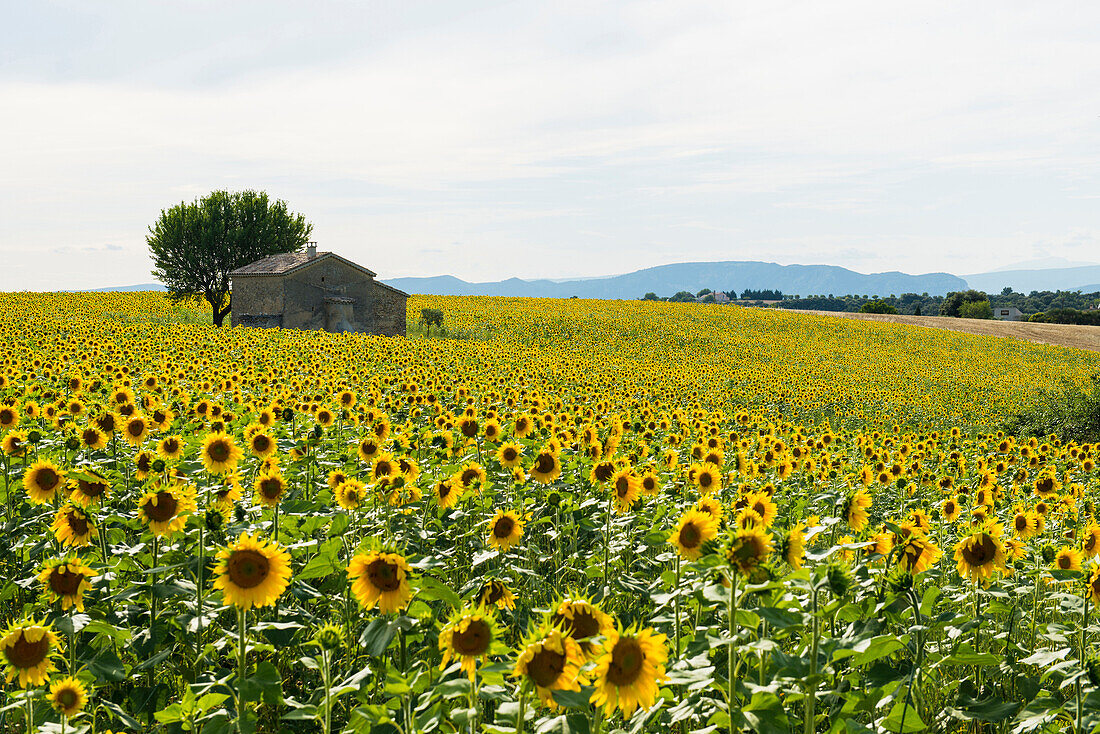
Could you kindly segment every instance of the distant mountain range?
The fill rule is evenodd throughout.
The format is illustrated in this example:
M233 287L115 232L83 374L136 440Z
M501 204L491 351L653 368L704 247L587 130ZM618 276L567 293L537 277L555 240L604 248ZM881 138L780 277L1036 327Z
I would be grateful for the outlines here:
M819 265L784 265L755 261L722 261L672 264L648 268L617 276L560 280L524 280L517 278L491 282L468 282L450 275L386 279L385 283L409 293L440 295L480 295L522 297L618 299L638 299L650 292L665 298L683 290L696 293L705 288L717 291L776 289L791 295L887 295L911 292L938 295L971 288L997 294L1006 286L1025 293L1035 290L1080 290L1084 292L1100 291L1100 264L1071 267L1005 270L960 276L944 273L913 275L897 272L862 274L839 266ZM135 285L93 289L97 291L119 291L166 290L158 282Z
M778 289L790 294L881 294L909 292L939 294L967 288L966 280L946 273L912 275L896 272L861 274L838 266L816 265L787 265L750 261L682 263L653 267L622 275L603 278L563 281L510 279L496 282L470 283L451 276L389 279L386 283L407 292L441 295L523 296L557 298L636 299L651 291L661 296L670 296L680 291L695 293L705 288L724 291L751 289Z

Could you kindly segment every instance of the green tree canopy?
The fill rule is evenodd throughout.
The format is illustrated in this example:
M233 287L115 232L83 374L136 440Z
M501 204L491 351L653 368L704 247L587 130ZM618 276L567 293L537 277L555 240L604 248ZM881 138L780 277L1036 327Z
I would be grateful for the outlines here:
M231 309L229 274L232 270L271 255L299 250L307 243L313 227L302 215L290 213L284 200L270 201L266 193L248 190L241 192L215 191L190 203L183 202L163 211L149 230L147 241L154 264L153 274L165 285L173 298L201 296L212 306L214 323L220 326Z

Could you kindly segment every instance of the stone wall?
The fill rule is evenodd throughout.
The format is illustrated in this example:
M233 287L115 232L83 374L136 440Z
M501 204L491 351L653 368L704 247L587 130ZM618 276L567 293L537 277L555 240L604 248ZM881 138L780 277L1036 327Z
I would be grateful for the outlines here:
M365 273L335 258L322 258L317 263L283 276L259 276L241 277L234 280L232 324L260 325L261 316L281 313L281 327L308 330L350 330L363 333L404 336L406 332L406 296L376 282ZM340 317L333 319L333 300L351 299L349 304L339 306ZM341 329L333 328L338 323Z
M274 327L281 326L281 316L284 310L283 278L276 276L257 276L251 277L234 278L232 283L231 318L231 325Z

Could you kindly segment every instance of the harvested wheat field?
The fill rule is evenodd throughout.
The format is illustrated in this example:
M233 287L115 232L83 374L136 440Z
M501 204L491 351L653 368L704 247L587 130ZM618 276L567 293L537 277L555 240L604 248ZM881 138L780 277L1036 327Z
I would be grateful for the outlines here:
M799 313L864 320L895 323L981 335L1017 339L1052 345L1095 351L1100 351L1100 328L1086 325L1055 324L955 318L949 317L859 313L785 309Z

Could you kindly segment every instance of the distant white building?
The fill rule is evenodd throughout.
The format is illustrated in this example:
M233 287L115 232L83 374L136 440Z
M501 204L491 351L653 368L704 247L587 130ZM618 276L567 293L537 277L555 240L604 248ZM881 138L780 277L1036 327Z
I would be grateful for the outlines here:
M714 293L716 303L723 304L728 304L730 300L728 296L725 292L718 291Z
M1009 321L1023 321L1027 319L1022 312L1012 305L1008 307L995 307L993 310L993 315L995 319Z

